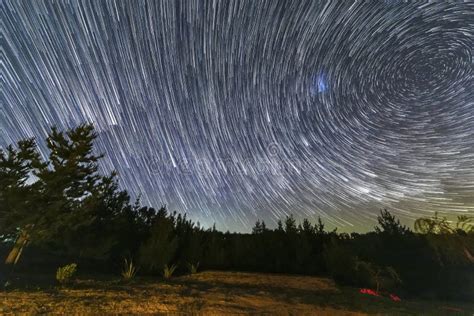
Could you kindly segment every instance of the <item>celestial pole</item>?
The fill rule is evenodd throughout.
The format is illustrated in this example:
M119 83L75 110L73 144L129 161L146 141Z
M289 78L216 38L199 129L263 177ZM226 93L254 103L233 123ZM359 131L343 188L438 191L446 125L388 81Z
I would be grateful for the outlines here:
M121 186L135 197L140 195L143 204L158 207L165 203L169 209L184 213L207 227L216 222L218 229L249 231L257 218L272 226L281 218L292 213L299 221L305 216L314 222L319 215L327 225L345 231L363 231L374 227L379 209L387 208L407 224L421 216L431 216L436 211L450 218L460 215L474 215L474 102L473 73L474 3L437 3L389 1L356 2L346 1L107 1L1 0L2 47L1 60L0 146L4 147L25 137L37 137L43 155L48 155L43 140L53 125L63 128L73 127L85 122L94 123L98 133L97 151L105 153L101 171L118 170Z

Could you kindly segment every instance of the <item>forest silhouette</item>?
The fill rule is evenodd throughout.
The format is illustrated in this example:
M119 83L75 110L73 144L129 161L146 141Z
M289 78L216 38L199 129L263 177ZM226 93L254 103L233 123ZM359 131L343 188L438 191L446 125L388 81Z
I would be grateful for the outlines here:
M222 232L215 228L205 229L181 214L167 211L165 206L157 210L140 204L139 200L132 202L128 193L120 189L116 172L103 176L99 171L99 162L102 156L94 153L94 141L97 136L92 125L85 124L63 132L53 127L46 140L49 156L47 160L42 159L34 139L25 139L0 151L0 254L4 260L2 267L6 279L11 272L54 271L59 266L72 262L77 263L81 270L94 274L120 273L124 261L128 270L121 273L131 278L136 273L144 275L172 275L174 270L178 273L195 273L198 269L214 269L330 276L339 284L375 289L379 292L396 291L406 296L446 299L467 300L474 298L474 217L462 216L454 223L437 216L415 220L414 231L403 225L387 210L381 210L375 230L367 233L339 233L335 230L328 231L320 218L314 225L306 218L300 224L291 216L281 219L275 229L268 229L264 221L257 221L250 234Z

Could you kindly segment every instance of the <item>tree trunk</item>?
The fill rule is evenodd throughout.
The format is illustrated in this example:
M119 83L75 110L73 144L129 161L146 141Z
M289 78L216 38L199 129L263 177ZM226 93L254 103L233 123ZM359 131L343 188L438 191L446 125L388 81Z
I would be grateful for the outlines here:
M472 263L474 263L474 256L472 255L471 254L467 248L465 247L464 246L464 251L467 259Z
M28 241L28 234L24 231L22 231L15 242L15 243L12 249L8 255L5 261L5 264L11 264L15 265L18 261L22 253L24 247L27 245Z

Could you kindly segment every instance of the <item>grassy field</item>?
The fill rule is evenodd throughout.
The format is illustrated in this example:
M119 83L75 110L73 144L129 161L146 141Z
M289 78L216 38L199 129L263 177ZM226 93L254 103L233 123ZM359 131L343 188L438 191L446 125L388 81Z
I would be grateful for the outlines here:
M397 315L403 314L426 315L474 315L474 305L450 303L413 301L403 300L396 303L387 298L360 294L356 288L345 288L337 287L332 280L323 278L298 276L229 272L206 271L193 275L176 277L168 281L156 279L138 279L126 285L118 280L90 280L81 277L68 287L27 288L0 293L0 314L118 314L122 313L133 314L161 313L166 314L197 314L212 315L235 314L272 315L362 315L366 314Z

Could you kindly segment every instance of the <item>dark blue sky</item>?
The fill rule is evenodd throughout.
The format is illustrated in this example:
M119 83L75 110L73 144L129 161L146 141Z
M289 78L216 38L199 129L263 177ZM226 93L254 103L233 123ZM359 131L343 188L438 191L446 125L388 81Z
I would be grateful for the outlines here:
M105 154L103 171L119 171L121 185L135 195L141 194L143 203L157 207L163 204L209 226L215 222L220 229L249 230L257 218L265 220L270 226L289 213L314 220L319 216L330 226L346 231L371 229L380 208L389 208L406 223L437 211L450 217L474 212L474 112L472 51L474 34L474 4L408 4L395 1L373 2L366 4L338 1L11 1L1 0L2 37L0 145L4 146L28 135L43 139L52 125L65 128L92 121L99 132L96 148Z

